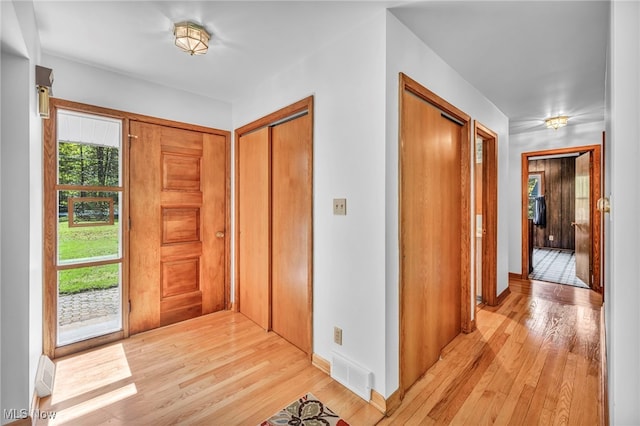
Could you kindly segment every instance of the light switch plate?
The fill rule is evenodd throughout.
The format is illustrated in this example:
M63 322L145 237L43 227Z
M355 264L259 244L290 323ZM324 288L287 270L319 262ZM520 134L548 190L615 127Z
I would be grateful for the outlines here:
M338 199L333 199L333 214L336 215L346 215L346 198L336 198Z

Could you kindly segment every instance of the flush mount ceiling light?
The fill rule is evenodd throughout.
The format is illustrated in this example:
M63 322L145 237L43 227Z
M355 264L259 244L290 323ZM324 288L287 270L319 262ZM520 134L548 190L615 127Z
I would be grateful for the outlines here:
M569 116L555 116L557 117L552 117L545 120L545 124L547 128L551 128L555 130L559 129L558 128L566 126L568 121Z
M210 35L202 26L189 22L182 22L174 25L175 45L191 55L202 55L206 53L208 49L208 44L210 39Z

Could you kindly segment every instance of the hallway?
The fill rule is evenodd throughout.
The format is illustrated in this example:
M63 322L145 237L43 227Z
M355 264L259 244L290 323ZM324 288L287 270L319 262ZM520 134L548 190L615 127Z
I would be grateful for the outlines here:
M477 330L471 334L459 336L443 350L441 358L407 393L399 409L390 417L383 420L379 425L471 424L522 425L537 424L545 425L556 424L597 425L602 423L602 409L600 335L600 306L602 301L595 292L568 286L559 286L543 282L510 280L511 294L496 308L486 307L477 313Z

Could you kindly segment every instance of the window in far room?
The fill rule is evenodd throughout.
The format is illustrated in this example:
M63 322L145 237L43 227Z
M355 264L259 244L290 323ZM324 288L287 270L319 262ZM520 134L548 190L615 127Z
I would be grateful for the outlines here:
M534 206L536 197L542 196L544 193L543 189L544 187L544 173L530 173L528 179L528 218L533 219Z

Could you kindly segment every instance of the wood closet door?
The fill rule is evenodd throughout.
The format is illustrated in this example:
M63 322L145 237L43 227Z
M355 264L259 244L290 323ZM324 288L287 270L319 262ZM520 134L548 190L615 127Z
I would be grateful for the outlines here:
M130 299L131 303L130 330L132 334L224 309L225 305L226 146L226 138L222 136L132 121L130 130L133 135L130 151Z
M239 311L266 330L272 330L307 353L311 354L312 342L312 137L312 115L308 112L292 118L298 111L287 110L257 121L255 131L248 125L247 132L237 136L236 154L237 224L237 290Z
M444 117L440 110L409 92L404 91L402 98L401 141L402 170L401 181L401 272L402 276L401 309L401 369L402 385L405 391L438 360L443 347L461 332L461 272L462 232L461 213L462 209L461 156L461 126Z
M272 150L272 266L271 272L272 294L272 330L307 353L311 353L311 295L312 182L311 119L309 115L305 115L275 126L271 128Z
M239 308L240 312L266 330L270 329L270 214L270 128L264 127L258 130L239 137L237 153L238 159L238 205L238 256Z

